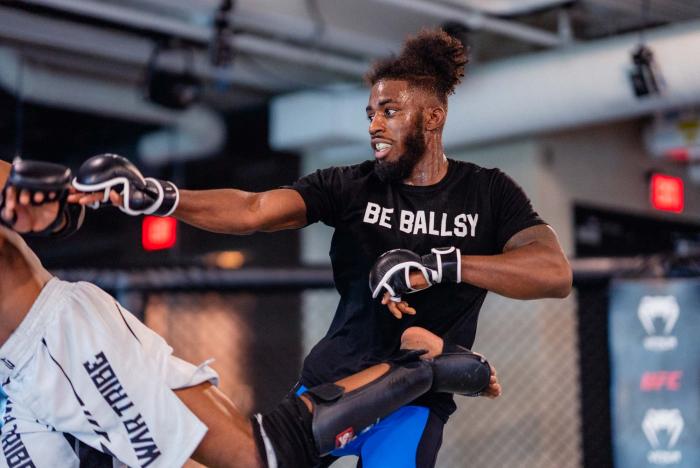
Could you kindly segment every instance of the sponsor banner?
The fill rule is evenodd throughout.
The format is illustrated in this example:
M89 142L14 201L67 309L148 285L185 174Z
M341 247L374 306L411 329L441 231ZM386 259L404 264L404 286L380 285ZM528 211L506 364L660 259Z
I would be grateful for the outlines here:
M700 467L700 279L678 280L651 280L617 281L611 286L610 305L611 400L612 404L613 447L616 468ZM585 310L580 316L585 321Z

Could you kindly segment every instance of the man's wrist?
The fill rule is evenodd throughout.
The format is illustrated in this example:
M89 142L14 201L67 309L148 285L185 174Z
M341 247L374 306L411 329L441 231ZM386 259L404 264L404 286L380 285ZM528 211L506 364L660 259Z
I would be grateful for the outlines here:
M446 247L444 248L432 248L430 254L422 256L422 263L430 271L431 277L431 284L447 282L461 282L461 253L459 249L455 247Z
M68 219L67 214L64 209L60 211L59 215L61 219L60 225L59 223L58 226L52 230L52 234L54 234L58 233L64 229L65 229L68 223Z

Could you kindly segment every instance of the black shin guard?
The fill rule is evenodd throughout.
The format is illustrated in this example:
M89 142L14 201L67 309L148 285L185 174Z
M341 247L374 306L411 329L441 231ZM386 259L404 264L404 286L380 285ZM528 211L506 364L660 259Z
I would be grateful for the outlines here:
M414 400L429 390L432 384L432 371L429 363L418 359L414 361L392 366L389 371L370 383L346 393L342 387L332 384L327 384L312 388L305 393L314 403L313 426L313 435L320 453L324 455L344 446L363 430L373 424L378 420Z
M488 387L490 378L490 366L484 358L461 347L439 355L433 360L421 360L420 356L426 351L405 351L392 364L387 372L368 384L346 393L342 387L334 384L325 384L309 389L304 395L314 402L313 416L308 410L303 401L295 396L286 397L272 412L253 418L254 438L260 454L268 468L312 467L319 463L319 457L344 446L364 430L399 408L411 402L428 391L449 392L470 395L478 394Z
M312 467L319 463L319 454L312 436L312 415L300 398L290 394L275 409L268 413L251 418L252 422L255 442L264 464L269 468L293 468Z
M477 396L487 389L490 383L491 372L489 364L484 357L474 353L467 349L459 346L452 346L443 353L435 357L432 362L433 376L433 383L432 390L436 392L442 392L455 393L468 396Z

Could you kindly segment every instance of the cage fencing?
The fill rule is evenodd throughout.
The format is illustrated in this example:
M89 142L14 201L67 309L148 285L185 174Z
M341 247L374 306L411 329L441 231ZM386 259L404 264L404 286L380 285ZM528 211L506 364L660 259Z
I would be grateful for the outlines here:
M443 468L461 467L478 468L611 468L609 375L607 341L607 282L614 274L639 267L636 263L627 266L583 263L576 276L574 292L565 300L515 301L490 293L481 312L474 350L483 353L497 369L505 393L499 399L456 397L458 409L447 424L437 466ZM190 269L152 272L66 271L58 274L68 280L88 279L112 293L172 345L177 356L197 363L213 357L213 366L221 374L221 388L244 413L269 409L290 390L296 381L303 357L327 330L339 299L329 270L321 269L230 271ZM347 457L332 465L337 468L355 466L356 460Z

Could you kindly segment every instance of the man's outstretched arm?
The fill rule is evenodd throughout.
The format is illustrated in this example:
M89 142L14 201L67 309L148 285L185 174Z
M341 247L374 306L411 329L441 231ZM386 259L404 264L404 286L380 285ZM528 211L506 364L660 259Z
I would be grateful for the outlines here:
M191 191L185 190L179 191L173 183L144 177L136 166L121 156L110 154L93 156L81 166L73 182L74 187L81 192L70 196L68 202L86 205L106 203L105 192L111 203L130 215L151 214L176 217L184 222L205 230L229 234L248 234L259 231L273 231L303 227L306 223L306 205L297 191L289 189L280 189L257 193L233 189Z
M180 191L180 202L173 216L187 223L199 228L215 232L231 234L249 234L260 231L269 232L303 227L306 223L306 205L297 191L290 189L278 189L257 193L231 189L194 191L184 190Z

